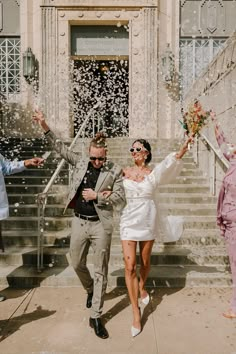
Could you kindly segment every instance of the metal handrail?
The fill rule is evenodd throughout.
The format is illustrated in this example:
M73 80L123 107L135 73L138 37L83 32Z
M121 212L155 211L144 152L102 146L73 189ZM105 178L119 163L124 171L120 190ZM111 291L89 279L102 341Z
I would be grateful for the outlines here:
M43 267L43 250L44 230L44 226L45 220L44 215L45 209L47 202L47 198L50 190L55 181L62 169L65 163L65 159L63 158L58 165L55 171L43 191L36 196L36 201L38 209L38 223L37 246L37 268L39 272ZM88 114L77 133L68 149L71 150L74 146L81 135L87 124L92 114L97 107L102 104L98 103L93 107L92 107Z
M211 167L212 172L211 176L212 180L211 189L212 194L215 195L216 193L216 158L218 158L224 167L227 169L230 167L229 163L224 157L220 150L216 149L215 147L206 136L206 135L201 133L199 134L204 144L209 148L213 155L213 160L212 158L210 169Z

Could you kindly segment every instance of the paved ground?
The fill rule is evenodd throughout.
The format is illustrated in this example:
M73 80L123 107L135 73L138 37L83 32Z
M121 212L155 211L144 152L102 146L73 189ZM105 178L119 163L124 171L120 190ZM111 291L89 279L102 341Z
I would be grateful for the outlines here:
M0 304L0 354L98 354L102 353L113 354L221 354L236 354L236 319L230 320L224 318L221 314L228 306L231 290L223 288L213 289L206 288L160 289L150 289L152 301L143 311L143 332L134 339L130 336L131 316L131 310L125 289L108 289L106 297L103 319L111 337L105 340L98 339L88 325L89 311L85 307L86 296L82 288L40 288L29 290L1 289L8 299Z

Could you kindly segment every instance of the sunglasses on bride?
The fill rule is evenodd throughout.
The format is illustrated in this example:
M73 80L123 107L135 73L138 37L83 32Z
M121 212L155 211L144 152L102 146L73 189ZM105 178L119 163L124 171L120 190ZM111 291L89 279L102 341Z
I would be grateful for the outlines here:
M135 152L147 151L146 150L146 149L142 147L133 147L128 150L132 153Z

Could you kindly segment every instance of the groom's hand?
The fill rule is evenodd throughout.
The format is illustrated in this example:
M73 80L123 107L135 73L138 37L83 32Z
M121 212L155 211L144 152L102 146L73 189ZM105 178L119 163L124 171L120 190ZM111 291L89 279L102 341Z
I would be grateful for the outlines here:
M96 193L93 189L89 188L87 188L83 190L82 193L83 198L87 201L94 200L98 199L97 198L97 191Z
M33 118L33 121L39 124L45 132L49 131L50 129L46 122L44 114L39 110L35 110L35 111L32 118Z

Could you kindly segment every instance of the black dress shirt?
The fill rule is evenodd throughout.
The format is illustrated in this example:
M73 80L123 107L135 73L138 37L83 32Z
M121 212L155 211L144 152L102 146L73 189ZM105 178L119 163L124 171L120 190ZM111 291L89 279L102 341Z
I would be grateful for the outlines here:
M77 191L75 209L74 208L75 213L81 214L87 216L96 216L97 214L96 210L94 206L94 200L88 201L85 200L82 195L82 191L86 188L90 188L94 190L100 173L100 169L98 169L94 168L92 164L89 162L88 168L82 182Z

